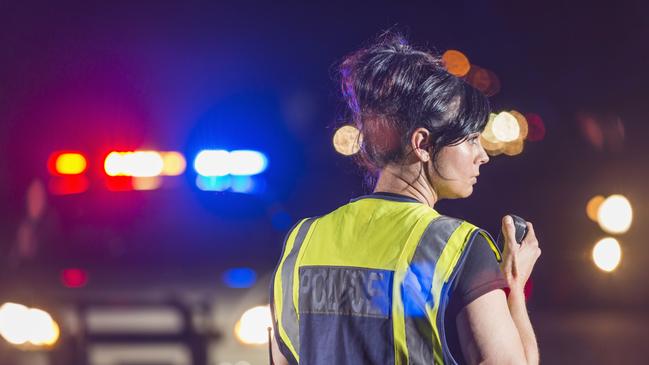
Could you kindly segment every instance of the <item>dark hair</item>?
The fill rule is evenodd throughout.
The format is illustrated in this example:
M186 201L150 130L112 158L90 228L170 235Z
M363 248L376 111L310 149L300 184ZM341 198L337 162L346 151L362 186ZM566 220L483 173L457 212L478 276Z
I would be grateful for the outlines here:
M345 58L340 66L341 87L353 121L362 134L361 148L356 160L374 177L380 169L393 162L397 163L403 159L412 134L418 127L426 128L431 134L431 151L435 168L438 155L443 147L460 143L473 133L480 132L485 128L490 111L487 97L460 78L447 72L440 56L410 46L403 36L387 31L373 45L355 52Z

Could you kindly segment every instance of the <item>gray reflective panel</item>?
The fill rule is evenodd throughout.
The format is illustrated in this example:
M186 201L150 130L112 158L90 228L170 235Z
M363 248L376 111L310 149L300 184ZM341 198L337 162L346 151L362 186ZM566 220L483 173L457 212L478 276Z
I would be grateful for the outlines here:
M426 314L426 303L431 307L441 298L434 298L431 290L436 264L446 244L455 230L461 225L462 220L441 216L431 222L424 232L418 244L401 287L404 307L404 314L406 333L406 343L411 364L432 364L434 360L433 351L433 332L432 321L436 318L428 318Z
M282 282L283 308L281 313L283 326L296 351L299 353L299 329L297 315L293 302L293 277L296 260L302 244L308 232L311 225L315 220L315 218L309 218L300 227L296 236L295 241L291 250L284 261L282 269Z
M393 275L392 271L377 269L352 267L305 266L299 269L300 280L299 305L299 313L324 314L332 314L389 318L391 309L391 291Z

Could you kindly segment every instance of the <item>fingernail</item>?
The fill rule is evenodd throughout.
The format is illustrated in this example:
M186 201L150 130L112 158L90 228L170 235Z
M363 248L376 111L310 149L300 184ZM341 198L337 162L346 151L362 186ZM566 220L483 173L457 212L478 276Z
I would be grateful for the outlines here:
M505 221L506 224L513 224L513 220L511 216L507 215L509 216L506 216Z

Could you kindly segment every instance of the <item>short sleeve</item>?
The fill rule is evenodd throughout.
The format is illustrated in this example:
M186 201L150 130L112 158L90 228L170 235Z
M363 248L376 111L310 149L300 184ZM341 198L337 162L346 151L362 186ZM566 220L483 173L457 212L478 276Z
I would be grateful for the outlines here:
M464 265L461 267L454 284L454 289L451 294L451 300L460 309L479 297L493 290L508 287L505 278L501 271L500 267L495 254L484 236L478 233L475 237L469 249Z
M463 359L456 327L456 317L463 308L474 300L491 291L508 287L505 278L501 271L497 258L489 243L483 235L477 234L470 246L464 265L460 268L450 293L449 303L445 317L445 329L447 342L450 348L451 352L457 360Z

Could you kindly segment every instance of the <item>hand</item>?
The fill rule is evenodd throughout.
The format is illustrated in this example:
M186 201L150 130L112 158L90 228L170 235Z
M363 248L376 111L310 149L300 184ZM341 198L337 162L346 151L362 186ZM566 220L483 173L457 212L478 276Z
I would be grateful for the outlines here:
M510 216L504 216L502 222L502 230L505 241L503 259L500 266L511 291L523 291L525 284L529 278L535 264L541 253L538 241L535 235L532 223L526 221L528 233L520 245L516 242L515 235L515 229L513 221Z

